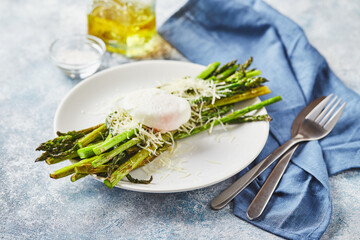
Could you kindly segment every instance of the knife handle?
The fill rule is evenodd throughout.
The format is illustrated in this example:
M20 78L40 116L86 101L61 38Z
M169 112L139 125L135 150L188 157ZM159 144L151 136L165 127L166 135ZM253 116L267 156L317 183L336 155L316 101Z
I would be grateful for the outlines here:
M298 145L296 145L283 156L276 165L259 191L248 208L247 213L248 220L252 220L258 218L263 212L275 190L283 175L293 154L297 148Z
M244 189L257 177L267 168L275 161L295 145L303 141L307 140L300 135L291 139L287 142L282 145L273 152L249 171L241 177L230 186L217 196L211 201L211 207L215 210L219 210L225 206Z

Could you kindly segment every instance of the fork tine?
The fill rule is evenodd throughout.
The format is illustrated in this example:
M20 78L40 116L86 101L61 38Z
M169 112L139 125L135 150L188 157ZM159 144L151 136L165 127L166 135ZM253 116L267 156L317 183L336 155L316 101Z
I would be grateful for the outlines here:
M327 112L323 119L321 119L321 121L319 123L320 126L324 126L324 125L333 113L339 104L340 104L341 100L340 98L331 109L327 111ZM325 112L325 109L324 110Z
M319 114L330 100L334 94L331 94L329 95L316 106L305 118L305 119L314 120Z
M343 111L345 107L346 103L345 101L339 108L332 116L327 122L324 126L323 128L326 130L330 131L335 126Z
M317 123L319 123L324 116L329 110L336 100L337 98L337 97L336 95L324 109L316 118L314 121Z

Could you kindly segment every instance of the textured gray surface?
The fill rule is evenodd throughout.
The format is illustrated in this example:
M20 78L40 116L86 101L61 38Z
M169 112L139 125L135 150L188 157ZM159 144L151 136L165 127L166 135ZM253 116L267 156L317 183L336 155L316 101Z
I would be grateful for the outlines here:
M48 54L49 45L58 36L86 31L86 1L54 0L49 1L1 0L0 5L0 70L0 129L0 238L9 239L80 239L117 238L142 239L188 238L193 239L278 239L278 237L263 231L239 219L232 214L231 205L220 211L211 211L208 205L209 201L230 183L231 179L211 187L186 193L166 194L146 194L117 189L109 190L102 184L90 178L71 184L67 178L55 181L48 177L48 173L60 167L32 163L38 154L34 150L38 143L53 137L53 118L57 107L63 97L78 82L66 78L50 61ZM329 0L314 1L310 0L297 1L267 0L267 2L302 26L307 34L311 43L324 55L335 72L346 84L360 93L359 69L360 51L358 46L360 41L360 2L348 0L343 1ZM360 173L356 170L342 173L330 179L333 208L333 216L323 239L359 239L360 233L358 222L360 211L360 196L356 193L359 189ZM158 23L162 22L182 3L178 1L158 0ZM150 57L183 59L167 45L163 45L158 54ZM103 68L120 64L128 60L122 57L109 54Z

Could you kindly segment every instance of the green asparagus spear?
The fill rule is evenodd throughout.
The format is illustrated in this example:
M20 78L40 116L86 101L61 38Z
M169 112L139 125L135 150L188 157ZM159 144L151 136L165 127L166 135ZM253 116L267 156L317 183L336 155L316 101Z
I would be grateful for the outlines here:
M100 142L90 145L87 146L79 149L77 151L78 156L82 159L91 157L95 155L94 151L93 150L94 148L103 144L103 142Z
M73 182L74 182L78 180L87 176L89 175L87 174L80 173L76 173L72 175L70 179L72 183Z
M138 143L141 140L135 139L131 139L126 143L111 151L98 156L96 156L89 158L84 159L80 161L69 166L64 167L58 170L51 174L50 173L50 177L55 178L55 179L64 177L69 175L75 172L75 167L77 167L81 166L85 164L92 163L94 164L93 167L97 167L107 162L117 155L121 154L123 151L132 146Z
M245 77L249 78L261 75L261 71L259 70L249 70L251 71L246 71L245 73Z
M38 158L36 158L35 162L42 161L46 160L49 156L50 158L50 152L46 151L47 152L43 152Z
M93 148L93 152L97 155L99 155L114 146L118 144L126 139L128 139L134 135L136 130L135 129L131 129L131 130L126 131L113 137L108 140L107 140L100 145Z
M110 166L108 165L102 165L98 167L95 168L91 165L93 164L83 164L83 165L75 167L74 169L75 173L93 174L98 173L106 173L109 169Z
M210 64L209 64L206 69L197 76L197 78L202 79L206 79L208 77L219 67L220 63L221 62L215 62Z
M205 122L212 118L217 117L218 117L227 113L232 110L234 105L232 104L227 105L218 107L216 107L212 108L202 112L201 114L202 120L202 122Z
M80 132L72 131L65 134L41 144L36 149L37 151L41 150L42 151L47 151L51 152L56 153L66 150L67 150L73 147L75 143L75 140L84 136L86 134L84 134Z
M265 114L263 115L247 116L236 118L227 122L229 124L235 124L248 122L261 121L268 121L268 122L272 121L272 118L267 114Z
M152 146L151 149L153 152L155 149L155 154L146 149L142 149L139 151L128 160L124 163L120 165L117 169L112 172L111 176L106 178L104 181L104 183L107 187L112 188L125 176L127 175L133 170L146 164L150 162L154 159L161 153L167 150L170 146L169 144L165 144L161 147ZM164 137L165 141L169 140L171 136L165 135Z
M109 188L113 188L120 180L128 174L140 164L145 159L152 154L147 149L142 149L123 164L116 169L111 175L111 177L104 180L104 184Z
M223 72L217 75L215 78L216 81L220 81L225 79L233 74L239 67L239 65L234 65Z
M94 153L94 148L100 146L104 143L104 141L100 141L100 142L95 143L79 149L77 151L78 156L83 159L91 157L97 154ZM112 138L112 134L110 132L105 140L106 141L107 141Z
M36 150L48 151L54 153L58 153L62 152L71 148L75 145L75 140L85 136L87 134L100 127L103 124L100 124L93 127L88 128L77 131L70 131L66 133L61 133L63 132L58 131L55 133L59 136L58 137L48 141L41 144L40 145Z
M76 150L69 150L67 151L62 153L58 155L53 155L46 158L45 162L50 165L53 164L55 164L68 159L72 159L78 157Z
M86 146L90 143L99 138L99 137L103 138L107 130L106 126L107 125L103 124L101 126L93 131L86 135L78 141L77 146L78 144L79 148L82 148Z
M76 132L84 134L83 135L83 136L87 134L100 127L103 124L99 124L88 128L76 131ZM68 133L63 133L59 131L58 131L55 133L59 136L66 135L68 135Z
M78 156L75 153L77 149L79 149L84 140L88 141L91 140L85 136L88 136L84 134L88 133L91 134L91 131L97 131L103 124L93 127L89 128L78 131L72 131L65 133L57 132L58 137L41 144L36 150L41 150L46 151L42 155L35 160L34 162L47 160L45 161L49 164L57 163L64 160L74 158Z
M75 172L74 169L75 167L80 166L84 164L91 163L94 159L95 158L99 157L97 156L94 157L82 160L78 162L71 165L67 166L55 171L54 173L50 174L50 177L56 179L64 177L72 174Z
M277 102L281 100L281 96L278 96L273 98L265 100L257 104L252 105L236 111L226 116L214 121L210 123L205 124L197 128L193 129L190 133L182 132L175 134L174 139L181 139L209 129L213 126L215 126L221 123L226 123L241 116L245 115L245 114L254 110L257 110L270 104Z
M271 92L269 88L266 86L261 86L250 90L246 92L242 92L238 94L223 98L222 98L218 100L212 105L208 106L211 107L218 107L230 104L235 103L246 100L263 95L268 94Z
M241 69L242 68L246 70L248 68L250 68L248 67L252 64L253 60L253 57L250 57L245 63L241 65Z
M247 91L251 89L251 88L255 88L268 81L268 80L262 77L258 77L254 78L245 78L236 82L234 82L230 84L224 85L218 88L221 90L224 89L229 89L233 91L240 91L238 90Z
M224 72L235 65L236 65L237 59L236 59L234 60L233 60L225 64L219 68L215 71L214 71L212 75L216 77L218 75Z
M93 167L97 167L109 161L114 157L119 154L131 147L141 142L141 140L137 138L132 138L134 139L131 139L125 143L112 150L109 152L104 153L97 158L96 157L92 163Z

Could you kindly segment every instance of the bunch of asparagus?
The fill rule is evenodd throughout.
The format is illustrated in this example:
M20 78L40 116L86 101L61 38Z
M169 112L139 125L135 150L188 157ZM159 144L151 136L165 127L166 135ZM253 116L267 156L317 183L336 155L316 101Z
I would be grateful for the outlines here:
M50 177L56 179L71 175L72 182L89 175L96 175L104 178L104 184L111 189L125 176L130 182L146 184L151 182L152 177L148 180L141 180L133 178L129 173L133 170L150 162L163 152L169 149L173 141L191 136L209 129L219 124L232 124L256 121L271 121L270 115L249 116L245 114L281 100L280 96L272 98L236 111L232 111L234 103L270 93L269 87L261 85L268 80L259 76L262 71L255 69L248 69L252 62L252 57L243 64L238 64L236 60L227 63L221 66L219 62L212 63L196 78L220 84L218 90L226 90L221 98L214 101L206 97L196 100L195 103L207 107L198 108L201 113L201 121L197 121L197 126L189 131L176 130L169 132L160 132L164 140L161 144L152 145L147 149L142 147L145 143L136 134L137 129L130 129L114 136L108 123L104 123L90 128L77 131L72 131L65 133L57 132L57 137L41 144L36 150L45 151L36 161L44 161L48 164L54 164L70 158L78 161L73 164L62 168L50 174ZM197 105L191 104L193 108Z

